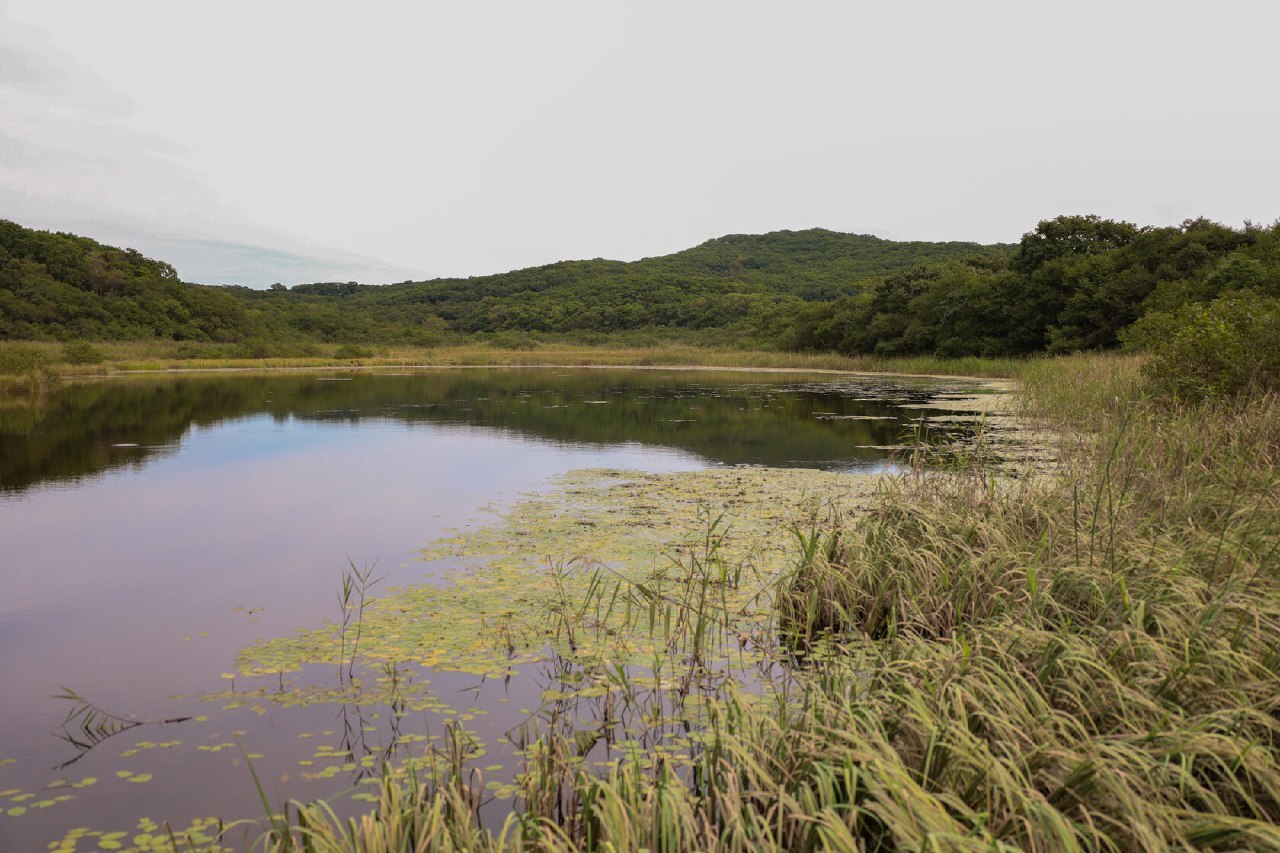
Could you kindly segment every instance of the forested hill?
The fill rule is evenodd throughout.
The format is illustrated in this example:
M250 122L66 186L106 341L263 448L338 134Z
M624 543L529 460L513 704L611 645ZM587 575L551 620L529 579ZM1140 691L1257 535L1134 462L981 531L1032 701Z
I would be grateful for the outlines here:
M728 235L671 255L639 261L635 266L643 270L717 276L793 294L810 301L853 295L851 284L923 264L969 259L980 256L1011 256L1016 244L986 245L967 242L899 242L868 235L848 234L821 229L782 231L758 235Z
M854 294L869 279L921 265L980 256L1007 257L1012 247L959 243L897 242L824 230L726 236L675 254L630 262L600 260L570 261L488 276L381 285L322 283L260 291L242 287L203 287L179 284L171 266L85 238L31 230L3 221L0 236L0 338L168 338L219 341L247 339L430 343L443 334L487 332L599 333L648 328L705 330L749 326L753 337L765 334L802 301L828 300Z
M0 339L116 340L164 338L182 340L227 340L244 333L248 322L243 302L220 289L181 283L172 265L147 258L134 250L111 247L85 237L27 229L11 221L0 220Z
M570 261L489 276L384 285L310 284L261 290L181 284L169 265L72 235L38 232L0 221L0 338L87 339L155 338L250 343L253 353L295 343L405 343L429 345L463 335L499 335L506 345L548 336L590 343L625 337L632 343L664 337L711 344L863 353L997 356L1111 348L1159 328L1163 318L1227 298L1239 315L1280 310L1280 225L1233 228L1199 218L1174 227L1144 227L1094 216L1064 216L1041 222L1016 244L906 243L821 230L721 237L679 253L636 261Z
M958 243L902 243L817 229L807 231L727 236L675 254L629 262L601 260L569 261L495 275L379 286L332 284L298 285L288 295L335 299L384 326L401 322L420 325L439 317L449 329L462 332L528 331L551 333L611 332L650 327L677 329L747 328L752 336L764 334L780 322L779 312L792 311L801 302L824 301L855 294L870 279L924 264L977 257L1006 258L1013 247Z

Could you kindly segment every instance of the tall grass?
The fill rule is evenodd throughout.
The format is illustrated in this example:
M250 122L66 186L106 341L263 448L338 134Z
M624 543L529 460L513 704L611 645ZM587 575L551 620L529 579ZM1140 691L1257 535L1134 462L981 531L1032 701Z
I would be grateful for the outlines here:
M832 531L829 547L798 570L782 603L784 622L801 644L824 637L864 660L859 682L869 736L888 739L899 771L919 785L928 809L946 812L952 830L1032 849L1280 848L1280 526L1280 400L1274 396L1185 407L1143 398L1140 380L1126 361L1071 359L1027 373L1027 414L1059 423L1072 420L1094 426L1094 433L1065 447L1066 466L1055 478L1002 479L974 469L945 476L911 475L888 484L861 523ZM922 827L923 814L901 813L898 821Z
M797 565L775 590L775 652L789 662L764 694L747 695L725 680L708 697L687 762L624 760L603 776L586 770L573 730L549 730L531 744L514 809L500 826L484 826L464 768L409 786L388 777L377 811L344 823L322 805L297 807L293 833L269 837L270 849L339 851L476 850L1150 850L1185 849L1280 850L1280 400L1275 395L1186 407L1148 398L1132 359L1080 358L1039 363L1025 371L1024 416L1047 424L1071 424L1052 475L995 475L976 457L963 468L921 468L885 483L868 511L799 537ZM679 604L702 616L709 576L693 572Z
M68 357L65 345L54 342L0 344L0 363L7 349L19 349L37 354L44 363L66 376L83 376L124 371L283 369L287 368L443 366L650 366L685 367L706 366L740 368L892 372L910 374L994 377L1016 376L1030 362L1019 359L851 356L828 353L801 353L699 345L670 341L640 347L629 339L594 345L547 341L507 347L500 342L462 338L432 347L369 344L365 346L307 343L265 343L252 347L236 344L197 344L171 341L99 342L92 346L102 360L85 361Z

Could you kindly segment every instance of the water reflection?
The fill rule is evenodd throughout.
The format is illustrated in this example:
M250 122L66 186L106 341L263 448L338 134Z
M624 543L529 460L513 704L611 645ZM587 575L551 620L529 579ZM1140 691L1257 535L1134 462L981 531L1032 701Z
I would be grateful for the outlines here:
M430 697L486 708L474 723L495 742L541 706L545 683L486 683L477 695L475 678L404 666L365 674L386 689L377 698L342 694L315 706L297 703L299 688L332 690L333 671L308 670L291 681L223 682L242 648L337 616L333 591L348 558L392 573L388 585L431 581L440 567L413 559L423 545L488 518L482 508L546 486L571 468L613 468L670 471L739 464L867 470L887 464L882 445L899 443L907 426L901 402L925 402L940 388L782 375L664 371L466 369L395 375L376 373L142 377L68 385L37 406L0 409L0 537L5 595L0 600L0 680L5 686L5 715L0 720L0 788L42 803L52 782L98 778L101 784L72 790L76 799L0 822L0 850L42 849L71 825L116 826L117 815L162 815L180 823L209 814L250 815L258 810L257 795L234 743L263 751L256 764L274 794L307 798L355 785L397 750L440 739L449 716ZM72 725L70 741L58 738L70 703L52 697L71 685L101 710L149 721L191 717L187 723L139 726L97 742ZM214 703L199 697L230 685L240 694ZM156 777L150 785L117 779L120 770ZM597 701L604 719L614 718L603 694ZM196 777L200 786L163 783Z
M800 381L778 376L660 371L582 370L576 371L461 369L410 374L361 372L346 376L305 374L291 375L149 377L84 383L61 389L38 407L0 409L0 492L18 493L40 483L72 481L106 471L140 467L173 451L191 429L264 414L279 424L291 419L321 423L355 423L376 419L406 424L449 424L502 429L555 442L594 445L634 442L688 451L711 463L858 469L876 466L885 455L875 447L897 443L903 435L903 402L924 402L939 389L870 381Z

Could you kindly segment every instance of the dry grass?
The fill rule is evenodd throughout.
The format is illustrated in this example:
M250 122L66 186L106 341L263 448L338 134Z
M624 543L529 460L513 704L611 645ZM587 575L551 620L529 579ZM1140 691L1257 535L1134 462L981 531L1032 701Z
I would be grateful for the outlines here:
M368 345L363 348L373 355L356 358L336 357L340 345L324 344L281 345L272 355L258 358L239 357L235 345L195 345L164 341L143 342L105 342L93 344L107 359L101 364L67 364L63 358L61 344L50 342L22 344L42 351L47 364L66 376L87 376L124 371L315 368L334 367L473 366L701 366L885 372L913 374L1007 377L1020 373L1029 362L1015 359L941 359L930 357L889 358L812 353L795 353L696 346L664 342L651 347L539 344L524 348L508 348L477 341L428 348L420 347Z

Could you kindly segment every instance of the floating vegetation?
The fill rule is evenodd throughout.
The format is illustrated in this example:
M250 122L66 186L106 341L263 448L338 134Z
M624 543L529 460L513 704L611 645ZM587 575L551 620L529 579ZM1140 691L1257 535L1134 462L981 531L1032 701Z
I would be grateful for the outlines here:
M457 568L447 575L450 585L403 588L365 605L360 651L367 661L413 663L446 671L501 678L516 673L519 666L567 654L622 663L641 661L656 650L653 639L631 631L638 616L636 594L658 600L688 578L682 559L707 548L708 525L715 521L715 570L735 571L735 583L719 583L715 601L725 612L745 616L751 612L767 615L768 592L787 561L790 546L787 532L870 493L875 479L799 469L729 468L667 474L602 470L570 472L550 494L526 497L499 523L443 540L423 553L426 559L452 560ZM348 654L342 624L260 644L244 651L239 660L241 673L247 677L296 670L306 663L342 663ZM601 606L586 613L580 604L595 601Z
M820 413L815 412L812 416L818 420L861 420L865 421L880 420L897 420L897 417L886 415L845 415L834 413L828 413L824 412Z
M86 777L74 783L66 779L55 779L40 789L32 791L25 791L20 788L7 788L0 791L0 810L0 814L12 818L20 817L32 809L43 810L75 799L75 795L65 792L86 788L96 783L97 779L93 777Z
M524 496L500 521L435 543L422 557L450 565L446 584L395 590L359 605L354 588L339 597L360 625L359 665L353 653L355 619L245 649L233 689L204 696L205 701L262 714L269 708L326 705L341 709L343 735L296 762L303 779L347 778L354 786L387 778L405 784L449 778L463 764L484 762L473 796L488 801L524 797L540 761L601 773L625 763L638 768L688 767L704 745L708 716L725 689L773 689L790 678L778 661L774 590L807 535L861 505L876 485L876 478L796 469L726 468L669 474L600 470L570 472L548 493ZM432 673L457 673L504 685L513 679L540 685L515 727L488 742L469 727L494 705L455 705L436 691ZM392 721L391 740L378 747L362 739L369 727L361 708L385 708ZM414 713L443 722L435 734L403 732L397 721ZM356 789L349 800L373 803L385 794ZM228 742L197 747L210 752L232 747ZM337 679L316 677L336 663Z
M193 820L185 827L172 827L144 817L137 821L133 830L104 831L81 827L70 829L59 839L49 844L47 849L56 853L75 853L79 851L118 851L122 853L171 853L176 850L198 850L204 853L232 853L233 849L220 843L226 828L218 818L210 817Z
M182 745L182 740L171 740L162 742L146 741L140 741L134 744L131 748L127 749L120 753L120 757L125 758L134 756L144 751L154 749L171 749Z

